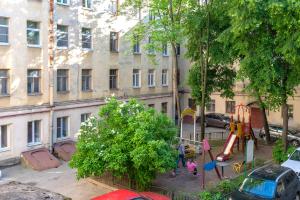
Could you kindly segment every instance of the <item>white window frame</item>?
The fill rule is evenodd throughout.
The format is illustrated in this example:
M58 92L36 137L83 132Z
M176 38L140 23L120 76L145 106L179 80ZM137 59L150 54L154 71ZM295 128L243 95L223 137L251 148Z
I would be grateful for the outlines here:
M67 138L69 135L69 117L67 116L61 116L63 117L58 117L56 120L56 139L60 140L63 139ZM65 118L66 120L66 136L63 136L63 127L62 125ZM60 120L60 137L58 137L58 120Z
M27 139L27 145L30 146L41 144L41 129L42 131L41 124L41 120L35 120L33 121L29 121L27 124L28 127L30 122L31 124L32 122L31 129L31 133L32 141L30 142L28 142L28 138ZM34 131L35 125L37 122L39 126L38 125L39 129L39 134L38 132L39 136L38 141L35 141L35 129ZM29 134L27 131L27 137L28 137L28 133ZM28 132L28 128L27 126L27 130Z
M26 30L27 46L30 47L41 47L41 41L40 26L40 22L28 20L27 23L30 22L32 22L37 23L38 27L39 28L28 28L28 27L27 25ZM29 31L38 32L39 39L38 44L28 44L28 34L27 32Z
M81 123L85 122L87 120L91 117L91 113L82 113L81 116Z
M110 10L112 14L112 15L117 16L119 11L119 0L111 0L110 5L111 5L110 8L111 6Z
M81 89L82 89L81 91L85 92L93 90L92 89L92 69L82 69L81 72ZM87 74L83 74L84 71L86 71L89 73ZM86 85L83 85L84 84ZM87 87L88 86L90 87Z
M92 0L82 0L82 6L83 8L91 10L93 5L93 4ZM90 1L90 7L88 7L88 1ZM84 2L83 3L83 1L84 1Z
M4 17L0 16L0 18L3 18L7 20L7 25L1 24L0 23L0 27L2 27L7 28L7 32L8 32L7 36L8 38L7 42L0 42L0 45L8 45L9 43L9 19L6 17Z
M9 150L10 146L9 130L9 125L5 124L4 125L0 125L0 152ZM4 147L1 146L2 142L2 127L5 126L6 126L6 138L7 142L6 140L7 145L8 146Z
M162 47L162 55L165 56L169 56L168 51L168 44L163 44Z
M155 87L155 70L153 69L149 69L148 72L148 87Z
M58 69L57 72L57 86L56 88L58 93L68 92L69 90L69 71L68 69ZM66 89L67 90L62 90L63 87L59 84L62 83L65 81ZM60 70L63 71L67 72L66 73L65 75L60 75L59 72Z
M114 90L118 89L118 82L119 70L117 69L110 69L109 72L109 88L110 90ZM111 72L113 71L117 73L116 74L112 74ZM110 87L114 85L117 87Z
M82 49L87 50L92 50L93 48L93 42L92 33L92 29L90 28L82 27L81 30L82 38L81 36ZM86 37L90 36L90 48L83 47L83 42L84 44L83 40L83 36L87 36ZM83 33L83 29L89 29L90 30L90 34Z
M65 0L55 0L57 1L55 2L59 5L69 6L70 4L70 0L66 0L68 2L66 3L61 2Z
M34 94L32 95L36 94L40 94L41 92L41 71L38 69L28 69L27 72L27 94L31 95ZM36 71L38 72L38 76L29 76L29 71ZM28 86L29 78L33 79L32 80L32 83L30 93L28 90ZM37 81L38 87L38 91L36 92L34 91L35 85L35 79L37 79L38 83Z
M168 86L168 69L162 69L162 86Z
M140 41L138 40L136 40L133 46L133 53L136 54L141 54L140 43Z
M6 76L1 76L1 73L0 76L0 85L2 82L2 80L5 80L6 84L6 93L2 93L0 89L0 96L8 96L10 92L9 89L9 70L7 69L0 69L0 71L6 71Z
M140 88L141 86L141 71L140 69L133 69L133 74L132 78L133 76L132 82L133 80L132 84L132 87L135 88ZM136 70L139 72L137 74L135 71Z
M154 48L150 48L149 46L148 51L149 56L150 55L154 55L155 53L155 49ZM148 37L148 45L151 45L152 41L152 38L150 37Z
M69 27L67 25L63 25L59 24L57 25L56 34L56 45L58 49L67 49L69 46L69 33L68 35L69 30L68 32ZM58 43L59 40L64 41L68 42L67 43L67 45L65 46L59 46ZM63 34L67 36L67 39L66 40L62 40L58 38L59 34ZM67 28L66 29L66 31L62 31L58 29L58 26L63 27Z

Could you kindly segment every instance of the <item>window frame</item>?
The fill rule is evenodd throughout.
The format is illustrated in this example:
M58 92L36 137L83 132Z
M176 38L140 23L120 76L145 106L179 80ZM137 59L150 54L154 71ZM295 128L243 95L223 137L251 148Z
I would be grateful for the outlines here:
M162 56L164 57L168 57L169 56L168 51L168 44L163 44L162 47Z
M119 0L110 0L111 6L111 14L114 16L118 16L119 14Z
M153 48L148 47L148 54L150 55L154 55L155 53L155 49ZM150 45L150 47L153 42L152 41L152 37L149 36L148 39L148 45Z
M83 50L92 50L93 48L93 42L92 33L92 29L90 28L82 27L81 30L81 45ZM85 36L85 39L89 37L89 41L87 43L84 39ZM84 47L84 44L89 44L90 47ZM90 32L90 34L86 33L84 33L85 31L83 30L86 30Z
M81 72L81 91L84 92L88 92L92 91L92 69L82 69ZM89 73L88 74L84 74L83 72L85 71ZM86 83L88 84L86 86ZM89 87L85 87L87 86L88 86ZM85 83L84 85L83 83L84 83Z
M9 74L9 70L7 69L0 69L0 72L2 71L6 72L6 76L1 76L1 73L0 74L0 85L2 85L2 82L4 79L5 83L5 87L6 85L5 91L7 92L3 93L2 92L2 87L0 87L0 96L9 96L9 91L10 93L9 88L9 77L10 79Z
M169 86L168 85L168 69L162 69L162 78L161 76L162 80L161 83L163 87Z
M168 112L168 102L162 102L161 105L161 112L165 114L169 113Z
M40 22L35 21L27 20L26 32L27 40L27 46L30 47L41 47L41 36L40 32L41 34L40 27ZM38 44L29 44L28 41L28 31L37 32L38 34ZM29 28L28 26L28 22L31 22L36 23L38 28Z
M134 36L135 44L134 42L133 49L133 54L141 54L140 41L138 37L139 36Z
M62 93L69 92L69 70L67 69L57 69L57 77L56 81L57 81L56 87L56 91L59 93ZM64 87L59 85L61 84L59 83L62 83L65 82L64 85L65 83L65 90L61 89ZM59 71L64 71L65 73L65 75L61 75L60 76Z
M68 49L69 47L69 32L68 27L70 26L65 25L57 24L56 35L56 45L58 49ZM66 35L66 39L62 39L64 40L58 38L59 34L60 33ZM60 46L58 45L60 40L61 41L68 43L67 44L66 46ZM67 31L63 31L59 30L58 26L59 28L59 26L67 29L65 30Z
M211 99L208 103L206 107L206 111L209 112L215 112L215 104L216 106L215 102L216 103L215 99Z
M2 16L0 16L0 18L2 18L6 20L7 24L6 25L4 24L0 24L0 27L5 28L7 28L7 42L0 42L0 45L9 45L9 38L10 40L9 35L9 18ZM6 34L1 34L4 35Z
M85 122L87 120L91 117L91 113L82 113L81 116L81 123Z
M42 131L41 124L41 120L32 120L34 121L29 121L27 124L27 146L32 146L41 144L41 129ZM38 138L37 142L35 137L36 136L35 127L36 129L35 125L38 124L37 126L38 128ZM32 140L33 141L29 142L29 138L28 137L30 133L31 134L31 138ZM28 130L29 132L29 125L31 122L31 131L29 134Z
M39 69L28 69L27 72L27 94L29 95L33 95L40 94L41 92L41 75L40 71L42 70ZM36 71L38 72L38 76L37 77L35 76L29 76L29 72L31 71ZM29 92L28 88L29 80L30 79L32 80L31 91ZM36 81L35 81L37 78L38 90L39 91L34 91L35 89L35 85Z
M110 52L117 53L119 52L119 32L117 32L111 31L110 34ZM115 36L117 38L112 38Z
M5 124L1 125L0 126L0 152L6 151L9 150L10 146L9 131L9 125ZM3 135L2 131L2 127L5 127L6 133L6 146L4 147L2 147L2 133Z
M69 117L67 116L60 116L62 117L57 117L56 122L56 139L58 140L62 140L68 137L69 135ZM63 124L64 123L66 123L66 128L65 130ZM63 133L64 131L64 129L65 131L65 137ZM60 134L59 136L61 137L58 137L58 132ZM59 120L60 122L60 126L58 126L59 124ZM65 120L67 121L64 121ZM58 131L59 130L61 131Z
M93 5L93 4L92 0L82 0L82 7L85 9L91 10ZM90 1L90 8L88 5L88 1Z
M141 86L141 70L139 69L133 69L132 74L132 87L135 88L140 88ZM135 72L136 71L138 72Z
M233 114L236 113L236 107L235 109L236 101L231 101L233 100L229 101L226 101L225 104L225 112L230 114L233 113ZM230 106L230 110L229 112L229 108Z
M56 0L56 4L65 6L69 6L70 4L70 0L66 0L67 2L68 3L58 2L59 1L65 1L63 0Z
M156 83L155 85L155 70L153 69L149 69L148 72L148 87L151 88L155 87Z
M118 69L110 69L109 72L109 89L112 90L117 90L118 88ZM110 73L112 72L116 72L114 74Z

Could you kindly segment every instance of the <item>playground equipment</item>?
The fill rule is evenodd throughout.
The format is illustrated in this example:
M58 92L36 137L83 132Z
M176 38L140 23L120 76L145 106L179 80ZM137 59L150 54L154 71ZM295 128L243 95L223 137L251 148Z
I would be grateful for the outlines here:
M220 154L217 155L216 160L222 162L228 160L233 150L234 145L237 144L237 149L239 150L240 141L242 145L242 151L244 151L245 147L247 141L251 139L254 140L254 143L257 149L257 139L255 136L251 126L251 109L250 109L246 106L242 104L241 104L236 106L236 107L238 111L238 121L237 126L235 126L235 123L233 119L233 114L235 113L231 113L230 132L228 137L226 140L223 150ZM248 114L248 123L245 123L245 112L249 113ZM240 121L240 109L242 112L242 121ZM237 131L236 128L234 127L237 127Z
M194 124L194 129L193 140L195 143L196 139L196 113L193 109L189 108L185 108L187 109L184 109L181 115L181 126L180 139L183 139L183 120L185 116L191 116L193 118Z

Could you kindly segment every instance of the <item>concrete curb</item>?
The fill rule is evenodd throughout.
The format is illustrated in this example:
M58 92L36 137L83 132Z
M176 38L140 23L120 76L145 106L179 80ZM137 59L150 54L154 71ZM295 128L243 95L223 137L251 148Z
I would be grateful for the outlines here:
M87 178L86 180L90 183L91 183L97 186L105 188L112 191L118 190L120 188L113 187L103 183L97 181L91 178Z

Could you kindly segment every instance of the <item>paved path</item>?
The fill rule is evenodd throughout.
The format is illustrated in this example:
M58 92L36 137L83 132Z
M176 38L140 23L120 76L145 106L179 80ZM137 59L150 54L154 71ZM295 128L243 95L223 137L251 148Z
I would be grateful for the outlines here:
M110 192L110 190L93 184L89 182L85 179L77 181L76 177L75 170L71 169L70 168L67 163L63 163L60 167L40 172L34 171L30 169L27 169L19 165L9 168L2 170L3 177L0 181L0 185L9 181L16 181L24 183L29 183L34 186L56 192L66 196L72 198L72 200L87 200L91 198L105 193Z

